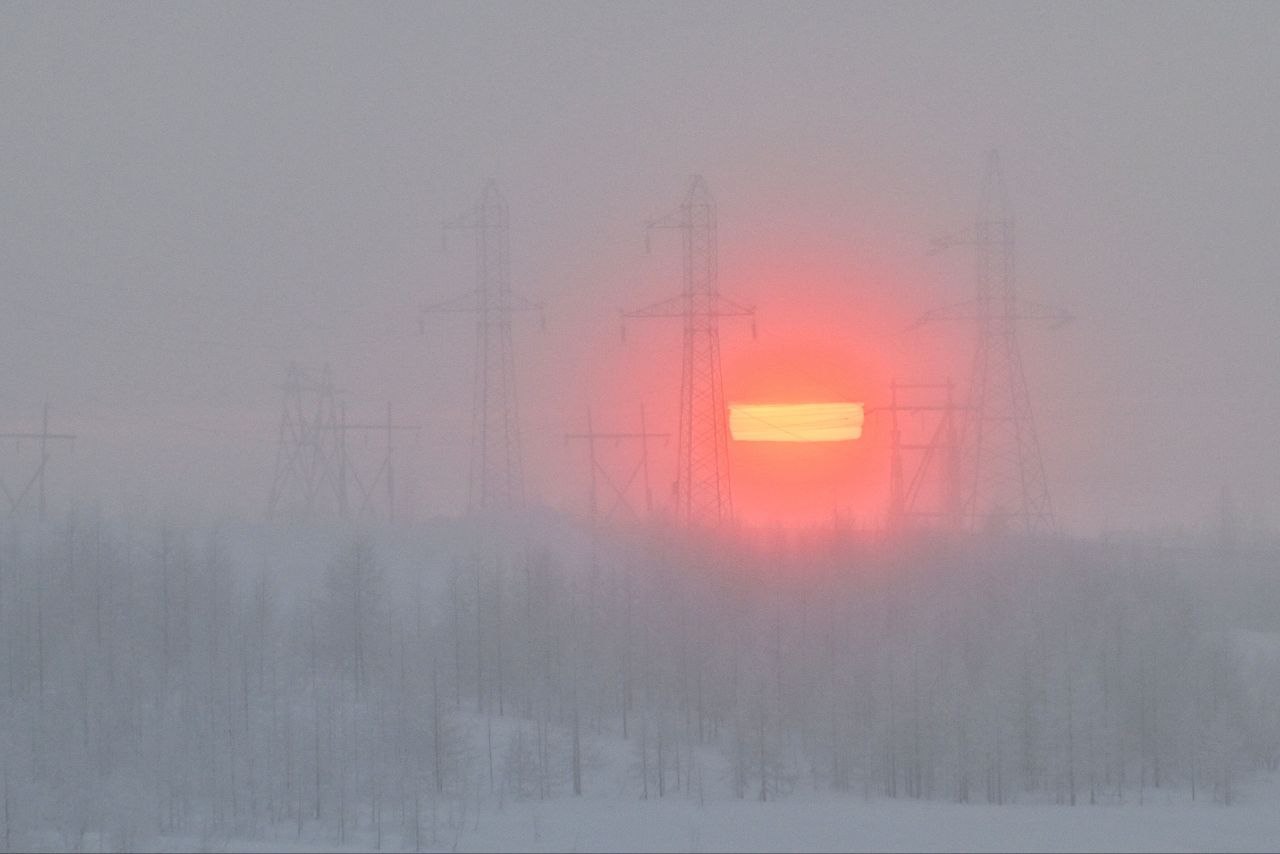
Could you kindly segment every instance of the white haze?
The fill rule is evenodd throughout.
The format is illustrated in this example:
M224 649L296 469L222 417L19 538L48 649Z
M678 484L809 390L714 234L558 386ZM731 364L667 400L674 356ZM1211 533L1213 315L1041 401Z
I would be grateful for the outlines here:
M1057 505L1073 530L1199 525L1227 483L1255 515L1274 522L1280 461L1269 425L1280 415L1275 328L1280 111L1274 5L1014 5L705 5L104 5L8 4L0 13L0 107L5 115L0 214L4 426L25 429L48 398L56 425L80 435L75 460L53 466L67 490L206 512L258 513L269 478L284 362L331 363L353 409L378 414L387 399L425 429L411 465L418 514L450 513L465 476L465 460L471 335L445 318L419 339L415 309L470 285L469 251L441 252L438 225L472 204L486 178L498 179L511 205L514 284L549 305L546 335L530 322L517 331L531 481L551 504L581 499L554 475L575 459L559 439L568 419L623 381L638 399L672 407L673 383L634 374L639 343L620 345L616 312L673 291L665 254L643 258L640 224L674 206L690 172L705 173L720 204L724 291L760 305L762 337L785 303L765 286L743 291L756 263L799 266L820 255L833 282L895 272L841 296L859 317L844 334L894 347L902 376L963 375L968 358L889 336L925 310L969 295L967 260L926 257L929 240L973 221L983 150L1001 149L1019 231L1019 277L1024 296L1068 307L1079 320L1060 332L1034 331L1025 350Z
M0 433L34 431L48 402L51 430L78 437L50 447L45 518L31 499L0 525L0 849L473 848L1270 848L1280 833L1280 518L1279 365L1280 7L1274 4L9 4L0 11ZM656 429L673 430L678 377L672 328L618 337L619 311L675 292L680 263L669 245L645 256L642 223L675 206L691 172L705 175L718 199L723 291L757 306L760 341L807 311L820 333L877 353L901 379L966 378L964 335L901 332L925 310L966 299L974 284L967 255L929 255L930 241L973 221L984 150L999 148L1017 225L1020 293L1071 311L1073 324L1023 334L1024 354L1060 533L1035 539L1001 534L885 536L879 513L712 534L675 531L664 518L590 526L583 447L565 443L591 404L604 429L628 429L642 400ZM439 316L419 330L418 309L473 286L470 246L441 246L440 223L468 208L491 177L510 201L513 285L546 305L546 329L523 317L515 333L529 512L506 517L466 515L474 327ZM266 521L286 365L329 363L354 421L393 417L421 429L396 436L397 520ZM0 440L0 479L14 498L39 461L31 441ZM654 483L669 482L675 443L654 450ZM356 465L377 464L381 438L351 442ZM874 403L888 391L850 375L849 392ZM738 329L724 335L727 354L756 346Z

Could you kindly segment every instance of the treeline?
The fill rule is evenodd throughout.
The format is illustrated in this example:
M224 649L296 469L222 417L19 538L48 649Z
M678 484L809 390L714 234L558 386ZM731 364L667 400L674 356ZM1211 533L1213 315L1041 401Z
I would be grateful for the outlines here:
M390 572L375 538L354 532L307 578L285 578L271 565L237 566L225 533L71 518L44 529L5 528L0 548L0 753L3 766L0 842L7 850L34 847L135 847L160 835L199 839L295 836L423 848L449 844L485 803L605 792L625 797L780 798L799 789L833 789L861 796L1001 803L1032 799L1067 804L1141 802L1157 791L1230 804L1251 772L1280 763L1280 635L1243 630L1234 614L1231 581L1209 550L1193 559L1063 540L917 538L893 542L835 534L797 540L693 539L655 528L617 532L588 546L562 522L528 529L519 537L475 536ZM1254 596L1280 604L1275 581L1253 574Z

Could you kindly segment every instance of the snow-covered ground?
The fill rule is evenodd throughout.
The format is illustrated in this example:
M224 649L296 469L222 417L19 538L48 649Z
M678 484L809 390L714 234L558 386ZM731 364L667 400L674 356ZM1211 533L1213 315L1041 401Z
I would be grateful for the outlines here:
M726 766L713 750L697 756L708 768L705 796L687 792L645 799L634 796L634 746L618 738L599 738L591 745L594 789L580 798L561 790L548 799L513 799L478 779L473 798L441 802L434 812L423 802L418 838L401 834L388 810L381 838L368 823L344 829L345 841L337 837L333 823L281 826L264 838L201 839L161 836L149 850L300 852L323 851L531 851L535 852L902 851L1247 851L1280 851L1280 776L1258 775L1226 807L1203 790L1195 802L1185 787L1130 792L1125 803L1087 804L1087 792L1076 807L1040 802L1025 794L1022 802L1000 805L870 797L800 787L793 794L768 802L730 797L725 786ZM481 752L486 730L481 718L466 715L474 751ZM520 724L510 719L489 721L498 740L513 732ZM96 850L88 839L82 849Z
M722 800L701 805L685 799L617 799L605 795L492 805L467 818L462 831L439 828L434 843L425 831L422 850L469 851L956 851L1275 851L1280 845L1280 786L1270 782L1253 787L1243 803L1229 807L1208 803L1188 803L1185 793L1161 794L1141 806L968 805L898 800L798 796L772 803ZM298 841L284 828L278 839L242 840L203 846L191 839L165 839L163 847L190 850L259 850L264 851L375 850L375 836L364 829L347 845ZM413 842L388 834L382 839L382 851L413 850Z
M828 797L790 799L766 804L742 801L722 801L702 807L687 801L640 802L591 799L543 804L520 804L484 817L478 830L460 836L458 850L619 851L723 851L746 850L773 851L978 850L1004 851L1141 850L1199 851L1216 850L1275 851L1280 844L1280 801L1271 787L1264 798L1236 807L1179 803L1072 808L1047 805L990 806L880 800L868 802Z

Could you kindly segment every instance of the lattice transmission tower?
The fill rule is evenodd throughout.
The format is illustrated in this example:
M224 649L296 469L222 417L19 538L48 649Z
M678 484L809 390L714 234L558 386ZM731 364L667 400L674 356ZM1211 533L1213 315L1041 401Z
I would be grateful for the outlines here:
M586 442L588 450L589 474L589 509L592 522L609 521L619 512L634 518L642 516L632 504L633 486L639 477L644 515L652 514L653 504L649 473L649 444L652 439L668 440L669 433L648 431L644 406L640 405L639 431L597 431L594 426L591 408L587 409L585 432L565 433L565 440ZM625 478L610 473L597 451L597 444L619 445L623 443L638 443L639 452L633 463L625 468ZM601 484L608 488L605 502L601 502Z
M641 309L622 313L624 318L678 317L683 320L682 355L679 426L677 434L677 471L674 486L677 520L686 525L717 525L732 520L733 512L728 445L727 410L721 373L719 323L722 317L754 316L754 308L742 306L722 296L719 291L716 216L715 203L703 178L695 174L683 202L676 210L646 225L646 249L653 229L675 229L682 233L684 256L683 288L680 294Z
M348 504L352 517L358 519L381 518L390 523L397 522L397 504L394 459L394 433L410 431L416 434L422 429L420 424L396 424L392 417L392 404L388 401L386 405L386 421L381 423L353 423L347 420L345 406L340 407L341 416L338 428L341 436L343 469L343 493L355 499ZM359 464L359 448L354 454L347 440L351 434L363 434L367 442L370 435L382 434L384 441L381 455L372 466ZM354 493L349 493L349 484L355 484Z
M979 216L970 235L935 242L939 250L952 245L972 245L976 254L976 294L972 300L928 313L916 324L943 319L964 319L974 322L976 338L961 440L961 514L967 528L989 525L1028 533L1049 532L1056 526L1019 343L1019 326L1027 321L1047 321L1057 327L1071 318L1060 310L1019 299L1016 291L1014 222L1010 214L998 152L990 151L986 157Z
M295 362L289 362L282 390L282 412L278 434L276 459L268 504L268 518L275 518L285 513L296 519L309 518L318 513L347 514L345 443L341 416L329 366L325 365L317 378Z
M524 506L525 493L512 334L512 314L529 310L541 312L541 305L511 291L510 273L508 207L495 182L491 180L485 186L478 205L444 224L444 235L455 229L474 233L476 287L462 296L424 307L423 314L467 313L476 315L476 361L474 374L468 502L469 511L512 511Z
M899 532L923 527L957 529L963 524L960 472L959 416L965 411L955 403L953 383L949 379L944 383L891 383L891 397L889 406L868 409L867 415L886 410L890 417L890 479L888 523L889 530ZM930 419L934 426L923 435L904 436L904 420Z
M282 389L283 404L278 433L276 460L268 504L268 518L287 516L296 521L309 520L319 516L396 521L397 506L393 460L393 434L404 431L420 431L420 425L393 423L390 401L386 406L385 423L356 423L349 421L327 363L318 374L290 361ZM367 439L373 433L386 437L380 458L370 465L369 453L350 453L349 436L362 435Z
M49 406L45 403L40 431L0 433L0 440L13 440L19 449L23 441L35 443L38 453L38 459L31 474L16 483L16 489L11 489L4 479L0 477L0 491L6 500L9 517L16 516L27 508L34 489L36 511L40 520L45 520L47 508L46 477L50 455L50 443L59 441L72 442L77 438L74 434L49 432Z

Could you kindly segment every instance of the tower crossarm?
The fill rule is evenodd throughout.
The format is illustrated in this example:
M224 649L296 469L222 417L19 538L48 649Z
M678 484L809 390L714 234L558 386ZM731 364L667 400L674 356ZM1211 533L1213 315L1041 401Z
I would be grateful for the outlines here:
M712 313L719 317L754 317L755 311L755 306L745 306L715 293L711 298L708 313Z
M690 296L680 294L635 310L620 312L624 318L646 318L685 317L689 312ZM697 313L709 316L722 317L753 317L756 309L752 306L745 306L717 294L698 296Z
M968 300L928 311L921 315L902 331L910 332L935 322L962 321L976 321L983 317L980 304L977 300ZM1074 320L1074 315L1063 309L1044 303L1019 300L1014 314L1006 319L1018 322L1039 322L1046 323L1052 328L1056 329Z
M622 310L621 315L624 319L631 318L650 318L683 317L687 311L688 297L684 295L677 295L635 310Z
M589 432L587 433L565 433L564 438L567 442L571 440L598 440L620 442L624 440L635 440L653 438L669 439L671 434L667 432Z

